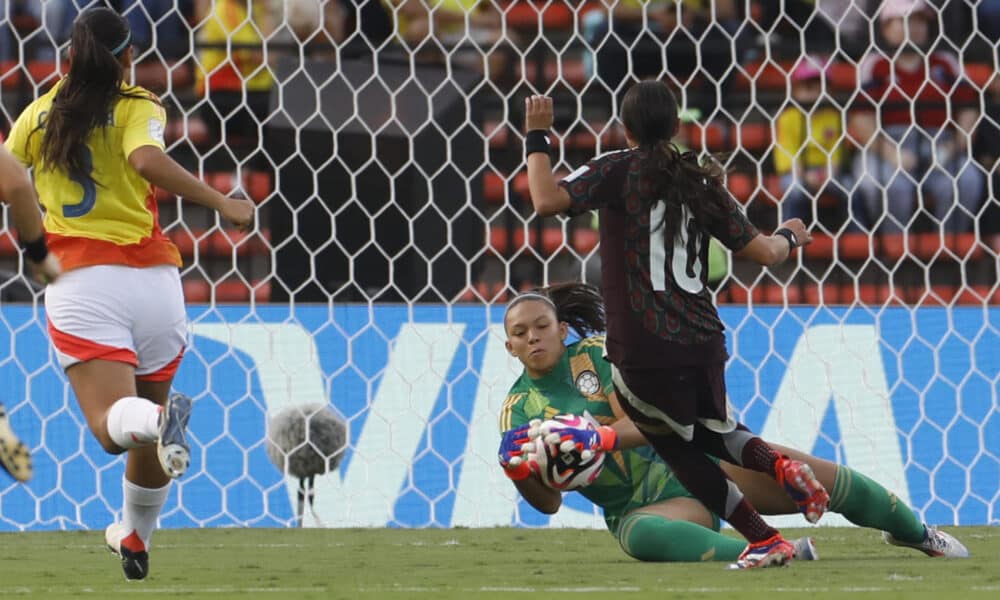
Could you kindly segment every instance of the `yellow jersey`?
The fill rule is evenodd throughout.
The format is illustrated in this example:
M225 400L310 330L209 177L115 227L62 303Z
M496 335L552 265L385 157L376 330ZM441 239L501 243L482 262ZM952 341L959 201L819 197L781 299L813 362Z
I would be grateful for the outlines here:
M164 149L165 111L150 92L140 87L123 85L121 91L149 98L120 98L115 104L107 126L92 130L86 143L92 181L72 176L64 170L53 170L40 163L40 148L44 133L45 118L61 85L61 80L53 89L30 104L17 119L5 144L8 150L27 167L34 167L34 184L45 213L44 222L49 249L57 256L65 270L100 264L118 264L139 267L167 264L182 265L177 247L160 230L154 189L128 162L129 155L138 148L149 145Z
M262 37L259 31L265 29L264 25L267 9L263 2L252 2L252 11L248 13L246 0L215 0L204 18L197 34L198 42L205 45L198 53L199 65L195 69L197 93L203 94L207 91L239 92L245 89L250 92L267 92L272 86L273 80L264 58ZM225 46L228 42L236 46L231 51Z
M814 109L811 116L794 106L790 106L781 112L777 120L774 159L775 171L782 175L792 171L793 164L797 162L804 168L832 167L835 171L840 164L844 150L841 143L843 127L843 118L840 111L831 107L819 107Z

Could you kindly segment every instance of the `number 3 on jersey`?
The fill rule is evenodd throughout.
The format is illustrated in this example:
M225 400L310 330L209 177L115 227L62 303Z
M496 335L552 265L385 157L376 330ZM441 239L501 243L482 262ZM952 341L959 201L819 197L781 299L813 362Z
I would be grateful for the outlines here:
M671 270L674 281L679 288L691 294L697 294L703 290L702 273L704 266L700 259L702 247L705 242L705 236L696 226L693 216L687 206L681 205L681 223L674 238L671 265ZM663 291L667 290L666 279L666 254L664 227L664 220L666 209L666 202L658 201L651 210L650 219L650 274L653 291Z
M64 217L69 218L82 217L91 211L94 207L96 203L97 190L95 181L88 177L82 177L73 173L69 178L83 188L83 195L81 201L75 204L67 204L62 207L62 212ZM84 145L82 155L82 166L89 176L92 172L93 168L92 155L90 149Z

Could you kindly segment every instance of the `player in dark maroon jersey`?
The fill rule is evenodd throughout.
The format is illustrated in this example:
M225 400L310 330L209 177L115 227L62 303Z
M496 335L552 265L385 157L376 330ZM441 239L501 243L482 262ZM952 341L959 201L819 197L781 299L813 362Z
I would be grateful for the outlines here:
M725 189L722 169L715 161L702 165L693 153L681 153L670 141L678 130L678 104L667 86L661 82L647 81L633 85L623 100L621 114L630 148L597 157L559 182L552 173L547 132L553 121L552 99L536 95L526 100L526 149L531 200L538 215L577 214L599 208L603 291L607 320L606 352L623 407L684 486L715 513L721 515L750 542L737 564L743 568L781 565L792 559L793 548L776 530L767 525L738 488L705 453L774 476L792 496L808 520L816 522L826 509L829 496L807 465L784 458L732 417L727 403L724 376L727 354L722 325L706 284L709 235L716 238L739 255L769 267L785 260L795 248L812 241L801 219L786 221L771 237L759 233Z

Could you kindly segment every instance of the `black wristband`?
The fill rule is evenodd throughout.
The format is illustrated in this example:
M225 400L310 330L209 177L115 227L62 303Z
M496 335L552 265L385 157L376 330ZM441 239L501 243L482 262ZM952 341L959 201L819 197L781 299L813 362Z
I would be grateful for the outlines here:
M540 152L548 154L550 150L550 142L547 130L536 129L527 132L524 143L525 156Z
M26 242L22 242L21 245L27 258L36 264L42 262L47 256L49 251L48 250L44 234L38 238L38 239Z
M789 245L789 253L791 253L794 249L798 247L797 239L794 233L790 229L786 228L778 228L774 233L774 235L779 235L783 237L788 241Z

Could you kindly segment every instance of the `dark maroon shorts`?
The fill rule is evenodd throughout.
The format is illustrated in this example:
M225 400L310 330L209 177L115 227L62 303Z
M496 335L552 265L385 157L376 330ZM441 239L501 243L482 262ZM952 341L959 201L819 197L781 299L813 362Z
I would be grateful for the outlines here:
M721 362L694 367L619 370L628 390L644 403L661 411L678 424L684 426L692 426L700 420L708 419L726 421L728 417L725 378L725 362ZM648 409L643 411L641 406L633 406L624 390L618 390L618 395L623 407L632 419L640 423L660 424L664 422L650 415Z

